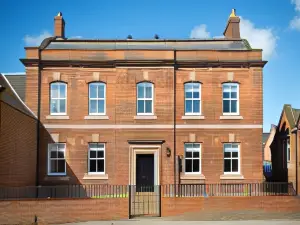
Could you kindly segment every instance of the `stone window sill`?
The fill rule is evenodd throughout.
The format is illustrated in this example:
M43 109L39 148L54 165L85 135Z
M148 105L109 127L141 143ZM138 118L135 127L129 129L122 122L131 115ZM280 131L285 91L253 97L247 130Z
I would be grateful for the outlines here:
M156 120L157 118L157 116L153 115L138 115L133 117L135 118L133 119L138 120Z
M85 173L83 179L86 180L107 180L108 178L108 174L89 174Z
M57 120L68 120L69 118L69 116L65 115L50 115L46 116L46 119Z
M58 176L54 175L48 175L43 179L46 181L69 181L70 179L70 177L69 176L57 175Z
M183 173L180 175L180 179L185 180L204 180L205 178L206 177L202 174L187 174Z
M107 120L110 118L108 116L104 115L87 115L89 116L85 116L84 119L87 120Z
M224 115L219 117L221 118L219 119L224 120L241 120L244 118L242 116L238 115Z
M183 118L181 119L188 120L202 120L206 118L202 115L185 115L181 117Z
M244 178L244 176L240 174L224 174L220 176L220 179L225 180L243 180Z

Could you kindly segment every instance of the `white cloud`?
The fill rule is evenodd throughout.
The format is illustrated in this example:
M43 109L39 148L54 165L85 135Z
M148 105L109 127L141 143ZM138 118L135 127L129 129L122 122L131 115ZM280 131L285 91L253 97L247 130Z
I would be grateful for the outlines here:
M294 4L295 4L295 9L296 11L300 11L300 0L291 0L291 3Z
M51 35L48 31L44 31L39 35L35 36L27 35L24 37L24 41L26 45L31 46L39 46L44 39L48 37L51 37Z
M191 30L190 38L204 38L202 39L209 38L210 36L210 34L207 30L207 26L205 24L201 24L201 25L194 27L192 31Z
M300 32L300 17L299 16L295 16L290 22L290 25L289 25L291 29L299 30Z
M277 44L277 41L278 37L276 36L271 28L267 28L263 29L264 28L258 28L249 20L244 19L240 16L240 31L241 37L247 39L249 42L252 48L256 48L263 49L263 58L265 59L269 59L275 52Z
M73 36L69 37L69 39L82 39L84 37L80 36Z

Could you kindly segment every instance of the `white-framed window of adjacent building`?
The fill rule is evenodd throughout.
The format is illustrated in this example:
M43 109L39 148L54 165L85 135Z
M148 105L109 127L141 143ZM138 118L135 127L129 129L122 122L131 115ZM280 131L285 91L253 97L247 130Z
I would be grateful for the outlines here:
M66 144L64 143L50 143L52 144L48 144L48 175L66 175L66 160L65 156L66 148Z
M184 84L185 100L185 115L201 115L201 83L189 82Z
M185 146L184 166L184 170L186 174L201 174L201 144L199 143L185 143L184 148Z
M287 154L286 152L287 156L287 162L290 162L291 158L290 149L290 138L287 138L286 143L286 150Z
M105 115L106 113L106 85L105 83L97 82L92 82L94 83L89 83L89 115Z
M66 107L67 103L67 84L63 82L54 82L50 84L50 114L53 115L66 115L67 113Z
M153 102L154 96L154 86L152 83L148 82L142 82L137 84L137 115L153 115L154 113L154 100Z
M239 115L239 84L237 83L224 83L222 88L223 92L223 115Z
M240 144L238 143L224 143L223 147L224 153L224 174L240 174Z
M89 143L88 150L88 174L105 174L105 143Z

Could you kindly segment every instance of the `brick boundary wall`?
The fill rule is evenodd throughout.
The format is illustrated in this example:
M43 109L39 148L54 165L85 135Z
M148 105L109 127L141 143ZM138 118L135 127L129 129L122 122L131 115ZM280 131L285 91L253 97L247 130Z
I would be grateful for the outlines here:
M128 198L108 198L104 199L83 199L61 200L54 199L44 200L23 200L19 201L15 200L9 201L0 201L0 224L33 224L34 222L35 215L37 216L39 224L57 224L75 222L80 222L98 220L111 220L128 219L129 213Z
M206 198L202 197L163 197L161 204L161 214L163 217L168 216L175 216L184 214L190 212L223 212L235 210L237 211L242 210L261 210L269 212L300 212L300 198L293 196L258 196L256 197L210 197Z

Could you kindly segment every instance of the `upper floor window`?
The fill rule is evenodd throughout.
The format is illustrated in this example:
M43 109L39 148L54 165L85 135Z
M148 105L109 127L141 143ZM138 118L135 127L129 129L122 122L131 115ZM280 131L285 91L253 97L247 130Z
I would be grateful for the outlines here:
M48 145L48 175L66 175L66 167L65 152L66 144L64 143L54 143Z
M239 144L237 143L228 143L224 144L224 174L239 174L240 172L240 151Z
M90 83L89 86L89 114L92 115L105 115L106 113L106 106L105 102L106 94L106 85L103 83Z
M226 115L239 115L239 85L236 83L226 83L224 84L223 85L223 114Z
M199 83L187 83L184 85L185 93L185 115L201 115L201 84Z
M62 82L54 82L56 83L51 83L50 88L50 98L51 96L50 103L50 114L53 115L66 115L66 110L67 92L67 84Z
M186 143L185 146L185 173L201 173L201 165L200 167L201 161L201 157L200 159L201 153L201 145L198 143Z
M93 174L97 173L100 174L104 174L105 172L105 144L103 143L90 143L89 146L89 150L88 169L88 173Z
M153 96L154 88L152 83L147 82L144 82L137 84L137 115L153 115Z

